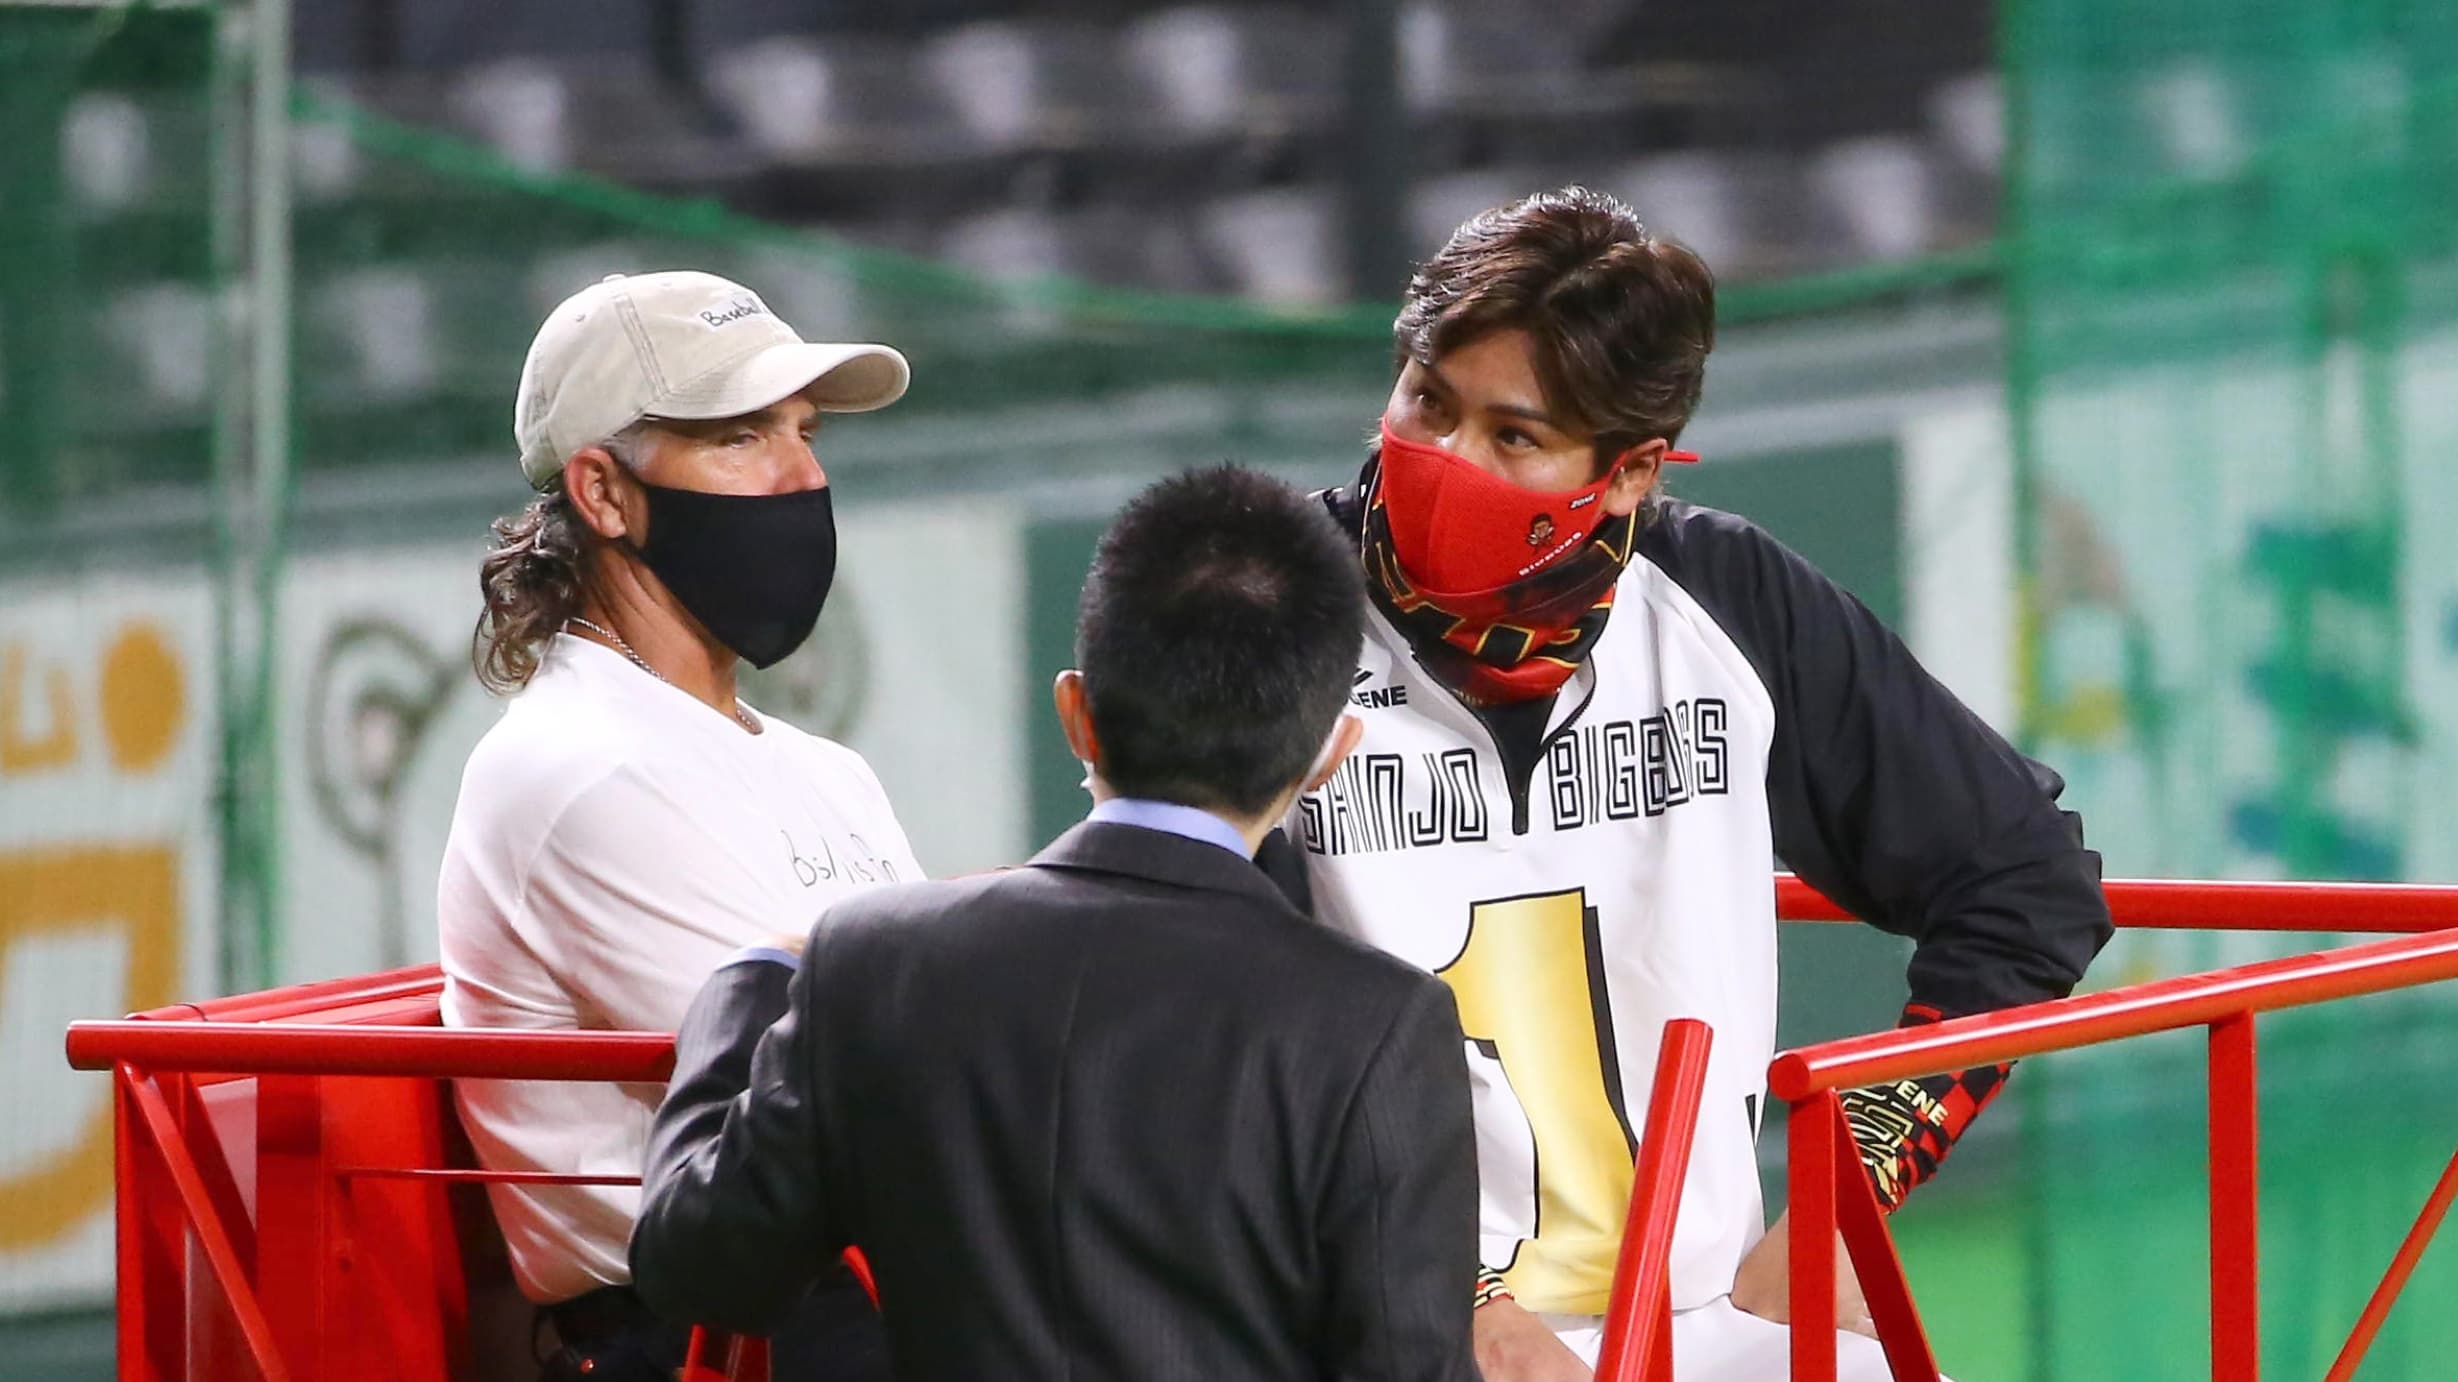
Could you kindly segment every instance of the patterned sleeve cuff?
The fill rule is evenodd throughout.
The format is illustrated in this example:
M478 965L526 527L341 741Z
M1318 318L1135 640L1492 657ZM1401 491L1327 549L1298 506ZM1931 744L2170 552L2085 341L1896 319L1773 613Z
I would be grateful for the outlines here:
M2002 1086L2012 1067L2008 1062L1943 1075L1842 1091L1841 1100L1851 1134L1882 1209L1891 1213L1918 1184L1932 1177L1964 1130ZM1900 1026L1924 1025L1941 1019L1935 1009L1908 1004Z
M1501 1273L1495 1269L1481 1266L1478 1274L1474 1303L1475 1307L1483 1307L1496 1301L1514 1299L1513 1294L1505 1282Z

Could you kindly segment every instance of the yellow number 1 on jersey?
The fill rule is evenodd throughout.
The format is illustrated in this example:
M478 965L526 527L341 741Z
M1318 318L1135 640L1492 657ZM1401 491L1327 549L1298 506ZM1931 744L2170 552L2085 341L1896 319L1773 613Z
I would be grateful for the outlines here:
M1495 1055L1528 1121L1542 1178L1536 1188L1537 1224L1504 1276L1530 1309L1602 1309L1633 1181L1633 1138L1626 1115L1604 988L1596 919L1582 889L1474 903L1467 939L1456 959L1437 973L1453 987L1465 1034Z

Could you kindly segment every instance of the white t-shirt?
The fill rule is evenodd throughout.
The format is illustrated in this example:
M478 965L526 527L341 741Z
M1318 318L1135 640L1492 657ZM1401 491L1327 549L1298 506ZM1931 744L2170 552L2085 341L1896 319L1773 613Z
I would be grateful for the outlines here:
M674 1031L706 977L741 947L808 930L828 904L854 890L923 876L877 779L858 753L762 715L759 735L600 645L563 634L549 645L538 673L474 750L466 766L440 876L438 907L446 1024L459 1027ZM455 1095L480 1161L491 1169L637 1176L660 1085L463 1081ZM522 1289L546 1303L629 1280L626 1245L640 1197L637 1188L490 1186L491 1196Z

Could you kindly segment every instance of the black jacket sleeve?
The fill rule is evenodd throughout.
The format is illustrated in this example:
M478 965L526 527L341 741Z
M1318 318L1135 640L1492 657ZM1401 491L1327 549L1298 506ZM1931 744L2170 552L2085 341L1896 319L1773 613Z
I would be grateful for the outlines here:
M1900 640L1860 603L1762 530L1730 514L1673 502L1642 532L1641 549L1691 594L1741 647L1774 701L1776 724L1767 784L1776 853L1803 878L1868 922L1916 941L1908 975L1913 1005L1950 1017L2064 996L2113 931L2100 886L2100 857L2083 845L2080 819L2057 806L2062 779L2018 753L1923 669Z
M1475 1382L1469 1284L1477 1274L1477 1196L1470 1091L1455 1004L1448 987L1430 979L1415 988L1366 1066L1341 1129L1318 1226L1326 1286L1322 1302L1328 1327L1327 1377L1344 1382Z
M792 973L776 962L742 961L719 968L694 1000L677 1035L675 1073L652 1126L644 1169L644 1195L628 1249L635 1289L661 1318L751 1333L771 1333L845 1244L822 1197L820 1117L808 1084L807 1040L811 967Z

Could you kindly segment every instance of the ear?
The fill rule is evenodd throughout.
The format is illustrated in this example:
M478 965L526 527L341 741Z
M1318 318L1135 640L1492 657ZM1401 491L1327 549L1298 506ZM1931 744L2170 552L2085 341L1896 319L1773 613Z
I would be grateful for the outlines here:
M1671 448L1664 438L1655 438L1625 450L1612 462L1611 481L1603 497L1602 506L1607 513L1616 517L1625 516L1637 510L1658 482L1665 453Z
M1340 765L1354 750L1362 738L1363 721L1359 716L1344 712L1335 727L1323 755L1308 779L1300 787L1301 793L1315 790L1328 782Z
M1085 686L1081 672L1073 668L1060 671L1053 684L1053 700L1070 752L1078 761L1097 765L1099 761L1099 745L1093 728Z
M563 468L563 486L582 522L598 537L609 540L631 538L636 542L645 540L646 511L639 488L621 462L601 446L584 447L567 459Z

